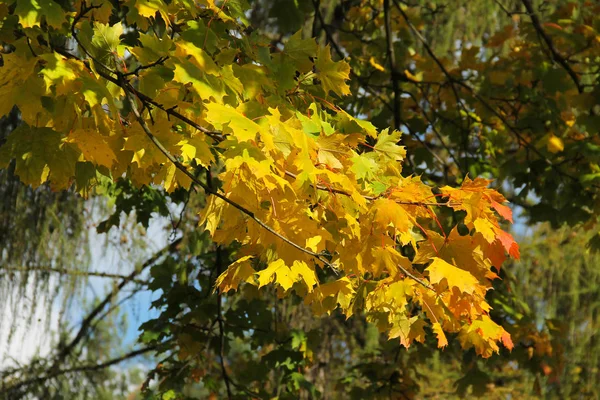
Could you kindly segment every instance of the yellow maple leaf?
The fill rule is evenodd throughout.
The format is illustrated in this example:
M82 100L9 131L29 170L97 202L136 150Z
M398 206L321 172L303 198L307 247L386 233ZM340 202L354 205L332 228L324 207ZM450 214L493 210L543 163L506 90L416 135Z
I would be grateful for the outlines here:
M235 261L231 264L228 267L216 280L215 284L215 288L218 288L222 292L226 292L232 289L237 290L240 283L243 282L252 282L252 278L255 273L254 269L251 265L252 256L244 256Z
M216 103L206 103L207 113L206 120L221 130L225 124L233 134L240 142L244 141L255 140L257 134L260 130L260 126L256 123L248 118L232 107L228 105L224 105Z
M495 226L491 223L489 219L485 218L477 218L474 222L475 230L483 235L483 236L490 244L496 239L496 235L494 230Z
M211 151L211 146L207 143L205 135L202 133L198 133L188 138L184 139L177 144L181 149L181 155L185 163L188 163L194 160L200 165L207 167L212 163L216 161Z
M484 358L488 358L494 354L499 352L499 347L496 342L500 341L507 348L511 351L514 346L509 334L501 326L497 324L487 315L483 315L479 319L474 321L470 325L465 325L457 335L462 347L466 349L471 347L475 348L476 352Z
M318 282L314 269L309 266L305 261L295 260L290 270L294 281L298 281L300 280L304 282L309 292L313 291L313 288Z
M207 201L206 206L201 210L199 224L200 226L205 225L205 228L213 237L221 221L221 217L223 213L225 208L228 208L227 203L223 200L215 196L210 196Z
M552 153L556 153L564 151L564 143L562 139L552 134L548 136L547 147L548 151Z
M62 134L49 128L40 128L32 127L26 124L20 124L9 136L6 142L0 149L0 167L6 168L13 158L15 162L15 172L25 184L30 184L35 188L47 181L51 181L51 186L56 190L67 189L70 185L75 174L75 164L80 155L70 143L64 143Z
M401 344L407 348L411 345L413 341L424 342L425 338L425 330L424 332L425 321L416 316L409 318L404 317L392 321L392 326L389 332L388 339L399 338Z
M402 206L398 204L395 201L381 198L374 201L371 211L374 215L374 222L381 228L385 229L390 225L397 229L400 232L405 232L412 228L413 225L409 216Z
M448 345L448 342L445 334L440 323L439 322L435 322L434 324L433 322L432 329L435 334L436 334L438 341L438 348L440 348L444 347Z
M178 53L191 56L195 62L198 67L205 73L217 76L219 75L219 68L211 57L202 49L194 45L193 43L185 41L176 42Z
M441 280L446 280L448 287L451 289L455 287L463 293L473 294L477 293L481 294L482 290L481 286L476 278L468 272L448 263L442 259L434 257L432 263L425 269L429 274L429 279L432 284L440 284Z
M86 160L106 167L111 168L117 159L114 151L110 145L107 137L99 133L98 130L89 128L85 129L77 129L71 132L67 138L67 141L76 145L82 153Z
M318 235L306 239L306 248L307 248L315 252L319 251L318 250L318 245L321 241L322 240L322 236Z
M274 281L274 282L278 284L285 290L291 288L294 282L294 275L290 269L285 263L282 259L278 259L268 264L267 268L257 273L258 276L259 288L264 286Z
M329 45L325 47L319 47L315 64L318 76L326 93L332 91L340 96L342 96L350 94L350 87L344 82L349 79L350 69L350 65L344 61L333 62L331 58L331 53Z

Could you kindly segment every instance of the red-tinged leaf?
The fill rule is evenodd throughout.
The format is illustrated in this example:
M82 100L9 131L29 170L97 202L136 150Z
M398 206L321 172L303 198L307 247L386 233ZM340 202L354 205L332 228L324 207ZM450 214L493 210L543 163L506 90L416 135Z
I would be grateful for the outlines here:
M505 330L501 337L502 342L505 347L511 351L514 347L510 334L507 332Z
M563 30L563 28L559 25L555 23L549 22L547 22L542 25L545 27L553 28L559 30Z
M498 229L497 234L498 239L511 257L517 260L520 259L520 254L518 245L512 236L508 233L502 230Z
M498 213L500 215L505 219L514 224L513 219L512 210L507 206L501 204L493 200L491 202L492 206Z

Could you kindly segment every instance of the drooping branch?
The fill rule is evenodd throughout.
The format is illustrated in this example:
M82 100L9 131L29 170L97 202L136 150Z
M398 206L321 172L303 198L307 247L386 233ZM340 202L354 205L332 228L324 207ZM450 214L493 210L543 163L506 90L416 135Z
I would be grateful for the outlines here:
M122 289L144 270L154 264L163 256L177 249L182 240L181 237L172 243L153 255L153 256L132 272L124 279L90 312L82 322L78 331L74 338L64 347L59 352L53 365L56 369L83 339L86 335L91 325L94 320Z
M142 116L136 104L136 96L145 106L147 102L157 107L157 103L148 97L138 92L127 79L125 72L121 70L119 63L115 56L116 71L109 70L110 74L117 75L116 79L106 73L98 72L104 78L114 83L122 89L136 119L147 136L152 142L174 166L188 177L192 182L200 187L208 194L213 195L237 209L254 221L260 226L286 243L300 251L311 256L326 266L330 267L334 272L337 272L336 268L325 258L323 253L317 253L298 244L281 234L256 216L254 212L248 209L201 181L170 153L151 131L148 125ZM429 285L402 268L405 273L412 279L429 289L433 289ZM83 47L83 45L77 38L76 30L73 27L72 34L79 45ZM85 54L94 61L96 61L90 52L84 49ZM215 135L214 139L218 141L224 140L220 135ZM415 203L412 205L429 206L422 203ZM167 113L169 111L163 107L158 107ZM340 47L336 47L336 50L341 53ZM183 121L187 123L188 119L184 117ZM439 203L430 203L438 207ZM320 10L316 9L321 19ZM198 129L204 132L206 128ZM196 127L195 123L190 125Z
M120 363L127 360L147 353L157 349L160 345L153 345L132 351L121 356L101 363L93 364L87 364L65 369L50 368L48 373L29 379L17 383L4 390L4 394L11 398L10 396L17 395L20 389L29 386L42 383L55 378L72 373L81 372L99 371Z
M36 272L55 273L65 275L80 276L95 277L126 280L143 285L147 285L149 281L137 278L132 278L128 275L124 275L97 271L88 271L72 270L65 268L46 266L34 266L14 267L4 266L0 268L0 272L4 271L8 273L27 272L38 271Z

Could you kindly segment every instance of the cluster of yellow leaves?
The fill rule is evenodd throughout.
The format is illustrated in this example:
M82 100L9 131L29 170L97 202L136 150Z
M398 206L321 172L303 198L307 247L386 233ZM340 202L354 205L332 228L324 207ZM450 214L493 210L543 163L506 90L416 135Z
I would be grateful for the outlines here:
M348 316L361 311L381 329L406 346L425 339L425 326L431 326L441 348L447 344L446 333L457 333L461 344L486 357L499 350L498 342L512 348L509 335L489 318L485 295L507 253L518 258L518 245L500 226L497 214L510 221L512 216L501 195L487 187L490 181L466 179L460 188L444 188L438 197L418 177L401 175L405 153L400 132L376 131L372 124L355 118L333 104L332 95L348 95L349 64L332 61L329 48L318 48L313 39L302 39L300 32L289 39L282 51L272 51L261 37L236 38L243 16L226 6L218 7L211 1L130 1L126 20L142 29L136 44L124 44L122 24L108 25L109 13L102 4L76 26L82 44L95 59L84 62L39 45L31 49L31 36L13 40L16 51L4 56L5 66L0 69L0 115L16 105L22 110L24 122L0 149L1 167L16 159L16 172L24 182L36 186L48 180L56 190L69 187L75 180L80 190L87 191L95 176L82 167L92 165L94 173L118 179L124 175L138 185L162 185L169 192L178 187L189 189L192 182L152 141L135 119L127 113L124 89L104 79L105 69L146 66L165 56L163 62L138 70L127 79L143 94L208 130L217 130L222 140L214 140L158 108L144 110L143 119L156 139L186 168L220 170L221 193L231 202L210 195L200 220L218 244L240 243L239 258L216 280L220 291L236 290L242 282L258 286L275 285L282 296L294 291L319 314L339 309ZM455 228L446 235L435 214L441 206L464 211L471 234L460 236ZM17 9L15 15L5 16L4 25L14 16L30 36L44 29L43 14ZM149 19L159 16L169 25L177 21L180 31L171 35L147 31ZM335 270L339 279L320 283L316 269L326 266ZM67 28L66 16L53 15L50 26ZM256 218L273 228L277 236L257 224ZM408 247L417 254L408 257ZM303 251L281 238L297 244Z

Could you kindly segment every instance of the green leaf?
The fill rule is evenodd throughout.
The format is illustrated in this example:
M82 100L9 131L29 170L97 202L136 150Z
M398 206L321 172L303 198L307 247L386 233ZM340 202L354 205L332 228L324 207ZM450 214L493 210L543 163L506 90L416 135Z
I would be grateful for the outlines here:
M65 12L59 4L51 0L18 0L15 10L15 15L19 16L19 21L24 28L28 28L41 25L42 21L44 20L51 26L58 28L65 22Z
M317 58L315 62L315 66L317 71L317 76L321 81L323 88L327 94L332 91L340 96L349 95L350 93L350 88L345 81L349 79L350 69L350 65L344 61L333 62L331 58L331 54L329 44L328 46L319 48Z
M65 189L70 186L71 180L75 175L75 164L79 154L68 144L62 144L63 135L50 128L37 128L22 124L10 134L7 141L0 149L0 167L6 168L13 158L16 162L15 173L25 183L36 187L49 180L56 189Z
M292 59L298 70L302 73L309 72L312 68L313 64L310 59L311 58L316 56L317 49L317 45L313 38L306 39L302 39L301 30L292 35L285 45L285 54Z

